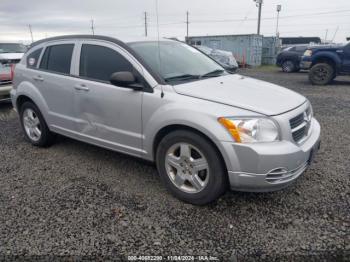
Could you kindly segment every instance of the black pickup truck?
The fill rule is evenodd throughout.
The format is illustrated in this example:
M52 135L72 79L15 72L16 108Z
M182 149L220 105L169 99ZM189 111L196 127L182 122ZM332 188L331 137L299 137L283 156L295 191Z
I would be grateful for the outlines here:
M289 73L296 72L300 70L299 63L300 65L301 58L304 53L309 46L310 45L296 45L294 46L290 46L284 49L277 55L276 64L277 66L281 67L283 72Z
M344 45L322 46L317 46L307 49L302 57L300 65L300 69L310 69L309 74L309 79L313 85L327 85L339 75L350 75L350 43Z

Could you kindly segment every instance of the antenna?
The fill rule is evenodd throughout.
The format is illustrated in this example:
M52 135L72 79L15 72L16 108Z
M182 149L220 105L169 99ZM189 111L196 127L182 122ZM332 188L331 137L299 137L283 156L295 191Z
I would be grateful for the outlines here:
M158 42L157 40L158 46L158 51L159 67L159 72L161 73L162 68L161 64L161 60L160 43L160 39L159 26L159 22L158 5L158 0L154 0L156 1L156 8L157 24L157 34ZM163 88L161 84L161 98L165 97L164 96Z
M95 35L95 32L94 21L95 20L91 19L91 27L92 35Z
M187 32L186 43L188 43L189 33L189 13L187 10L186 15L186 24L187 28L186 26Z

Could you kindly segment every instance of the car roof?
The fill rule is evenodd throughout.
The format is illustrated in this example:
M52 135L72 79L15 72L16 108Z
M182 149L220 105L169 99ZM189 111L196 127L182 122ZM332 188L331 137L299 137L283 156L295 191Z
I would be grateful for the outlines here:
M124 45L129 43L138 42L153 42L158 41L158 39L157 38L147 37L125 37L117 38L108 36L98 35L62 35L64 36L59 36L43 39L35 42L30 45L30 49L31 48L40 44L53 41L65 40L76 39L76 40L81 39L101 40L115 43L119 45ZM159 40L162 41L170 41L174 42L175 40L164 38L160 38Z
M24 45L24 43L20 41L16 41L10 40L8 41L4 40L0 40L0 44L20 44Z
M77 40L82 39L97 40L106 41L114 43L128 51L131 54L139 61L143 64L143 65L159 84L163 84L163 85L167 84L162 77L145 63L142 57L131 48L128 44L138 42L151 42L158 41L158 39L149 37L137 37L119 38L119 39L112 37L108 36L96 35L62 35L64 36L59 36L43 39L35 42L31 44L27 52L29 52L32 48L41 44L54 41L67 40ZM160 41L165 42L177 42L179 41L163 38L160 39Z

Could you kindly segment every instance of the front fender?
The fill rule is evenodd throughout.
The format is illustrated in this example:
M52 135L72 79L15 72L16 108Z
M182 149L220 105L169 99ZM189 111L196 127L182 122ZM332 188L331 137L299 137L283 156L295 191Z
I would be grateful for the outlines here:
M179 125L191 128L198 131L202 133L210 139L216 146L220 152L223 157L229 171L233 168L227 165L230 165L231 161L229 160L221 141L232 141L233 139L225 129L218 123L217 118L209 115L205 115L198 113L194 113L188 114L188 111L179 109L180 110L173 110L169 109L165 114L160 112L155 114L153 118L145 128L144 137L144 147L150 160L155 160L155 152L153 152L155 139L159 131L166 127L174 125ZM167 116L171 115L171 117Z
M144 99L143 130L143 142L144 158L153 161L155 157L153 150L156 137L160 130L166 127L174 125L180 125L194 129L202 133L210 139L216 146L222 155L228 169L228 170L232 170L231 164L236 159L234 151L229 157L225 152L227 151L223 142L233 142L233 139L224 127L218 122L217 118L220 116L243 115L248 115L247 111L198 99L198 100L184 96L176 95L182 100L177 102L173 101L159 100L163 104L157 104L157 100ZM169 93L164 97L170 97Z
M328 59L334 62L338 70L341 66L341 60L339 56L336 53L328 51L325 51L317 53L312 56L312 65L314 65L318 61Z

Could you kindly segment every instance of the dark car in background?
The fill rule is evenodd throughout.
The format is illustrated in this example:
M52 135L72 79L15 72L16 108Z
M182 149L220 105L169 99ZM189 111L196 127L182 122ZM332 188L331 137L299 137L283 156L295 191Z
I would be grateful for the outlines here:
M338 45L318 46L312 47L306 50L301 60L300 67L303 69L310 69L309 76L310 82L314 85L327 85L339 75L350 75L350 43L346 44Z
M290 46L284 49L283 50L283 51L278 54L276 62L277 66L281 67L283 72L290 73L294 72L298 72L300 69L299 65L301 60L302 56L309 46L310 45L296 45L294 46Z

